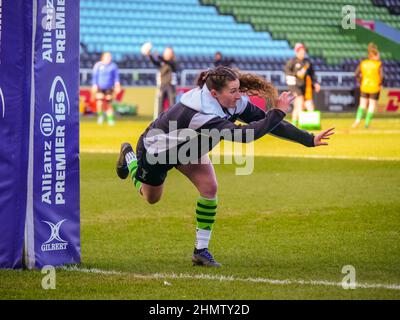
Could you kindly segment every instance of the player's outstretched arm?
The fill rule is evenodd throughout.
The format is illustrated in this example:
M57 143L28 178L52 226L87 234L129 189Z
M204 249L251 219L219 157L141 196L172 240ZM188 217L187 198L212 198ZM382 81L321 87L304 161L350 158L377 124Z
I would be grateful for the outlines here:
M312 147L329 144L323 140L329 139L329 137L335 133L332 130L335 128L331 128L327 130L323 131L317 135L300 129L288 122L283 119L270 133L271 135L276 136L283 139L299 143L307 147Z

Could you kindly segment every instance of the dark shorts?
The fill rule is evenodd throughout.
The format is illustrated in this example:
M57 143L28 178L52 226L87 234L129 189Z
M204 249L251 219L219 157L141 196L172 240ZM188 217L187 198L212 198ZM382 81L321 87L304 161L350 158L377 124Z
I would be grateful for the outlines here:
M147 152L144 146L143 141L143 135L139 140L137 144L136 150L136 154L138 161L138 166L135 177L137 180L143 183L154 186L159 186L163 184L167 176L168 171L177 166L176 165L164 164L157 164L159 163L154 164L150 163L147 158Z
M380 92L380 91L376 93L369 93L361 92L360 95L361 97L374 100L379 100Z
M113 95L114 89L112 88L108 89L100 89L97 91L95 96L96 100L107 100L105 101L109 102L113 99Z
M290 86L288 86L289 91L296 97L299 96L304 96L305 94L306 88L305 84L304 86L300 86L292 85Z

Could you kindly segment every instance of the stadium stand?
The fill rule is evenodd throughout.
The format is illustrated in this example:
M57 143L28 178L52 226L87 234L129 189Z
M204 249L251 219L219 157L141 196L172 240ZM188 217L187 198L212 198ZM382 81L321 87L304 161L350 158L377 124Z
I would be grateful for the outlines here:
M166 46L173 45L176 55L212 55L219 50L228 55L255 56L262 56L266 53L270 56L289 57L292 53L287 41L273 41L267 32L254 32L249 24L237 24L232 16L220 16L215 8L202 6L197 0L175 0L167 2L161 0L141 1L113 0L115 1L85 0L81 2L81 27L82 41L88 46L88 50L93 51L111 50L119 60L123 54L128 53L139 54L140 45L147 41L151 41L159 52Z
M400 15L400 0L372 0L373 4L376 6L387 7L390 13L397 15Z
M311 56L323 56L328 63L335 64L341 63L344 58L354 57L359 58L364 57L366 44L360 42L353 36L342 33L342 22L340 18L343 6L352 5L356 6L357 19L370 20L378 19L400 30L400 21L398 17L390 14L386 8L376 7L368 0L329 0L325 1L313 0L306 0L299 2L288 0L273 0L269 1L255 0L202 0L203 4L215 5L220 13L234 15L238 22L251 23L257 31L269 31L274 39L286 39L293 47L296 42L304 42L308 49ZM384 59L392 59L391 52L382 48L380 56Z

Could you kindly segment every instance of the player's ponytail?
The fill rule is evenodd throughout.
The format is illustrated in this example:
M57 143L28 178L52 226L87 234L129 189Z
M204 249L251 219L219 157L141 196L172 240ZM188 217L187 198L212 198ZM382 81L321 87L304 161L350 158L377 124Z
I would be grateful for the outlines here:
M202 71L198 76L196 82L196 86L200 87L201 88L202 88L206 81L207 80L209 71Z
M250 96L258 96L267 100L268 104L274 107L278 98L278 92L276 88L272 84L262 77L254 74L249 73L239 74L240 86L240 91Z

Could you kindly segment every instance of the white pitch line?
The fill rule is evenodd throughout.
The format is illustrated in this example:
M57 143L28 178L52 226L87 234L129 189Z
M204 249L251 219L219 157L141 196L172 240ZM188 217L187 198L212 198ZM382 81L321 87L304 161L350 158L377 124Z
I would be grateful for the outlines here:
M157 273L153 274L141 274L111 270L103 270L95 268L91 269L84 268L80 268L76 266L64 266L59 268L60 270L86 273L90 273L106 275L128 275L138 279L150 280L167 279L176 279L203 280L218 281L222 282L227 281L236 282L259 283L264 283L276 285L302 285L321 286L342 287L342 283L323 280L298 280L288 279L282 280L263 278L243 278L232 276L201 274L174 274L176 273L168 274ZM400 284L362 283L356 283L354 287L365 289L377 289L400 290Z
M377 134L381 135L382 134L400 134L400 130L367 130L361 131L353 130L349 129L348 131L344 130L338 130L337 129L336 134L342 134L351 135L356 134L356 135L360 134L361 135L366 134L372 135Z
M119 150L115 149L105 149L87 148L81 148L80 151L80 153L92 153L109 154L118 154L119 152Z
M266 157L301 158L326 159L352 160L380 161L400 161L400 157L387 157L357 156L335 155L315 155L293 154L260 154L256 152L254 156ZM101 154L118 154L119 152L118 150L110 149L98 149L84 148L79 151L82 153L88 153L92 154L96 153ZM228 156L232 156L235 154L223 153L215 153L211 152L210 156L221 157ZM239 156L245 156L245 155L239 154Z
M400 157L383 157L361 156L357 156L335 155L309 155L287 154L278 154L260 155L256 153L255 156L276 157L300 158L304 158L325 159L329 159L350 160L358 160L379 161L400 161Z
M391 135L392 134L400 134L400 130L384 130L380 131L378 130L376 131L368 133L370 132L360 132L356 134L359 134L387 134ZM352 135L355 132L351 132Z

